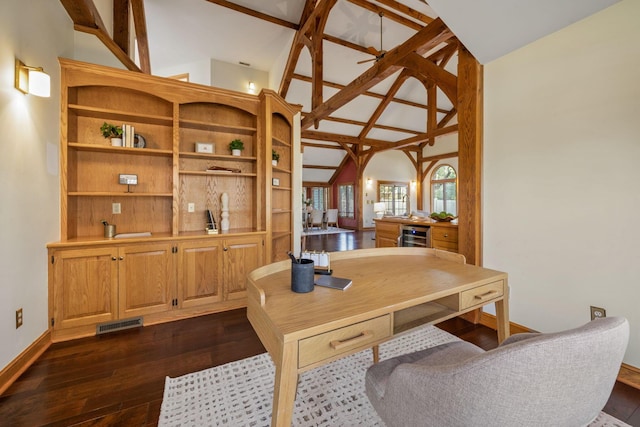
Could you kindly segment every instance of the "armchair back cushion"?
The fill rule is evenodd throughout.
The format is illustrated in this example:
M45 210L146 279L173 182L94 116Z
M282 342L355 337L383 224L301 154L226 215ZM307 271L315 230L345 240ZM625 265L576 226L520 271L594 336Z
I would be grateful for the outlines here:
M628 343L629 325L626 319L617 317L594 320L579 328L555 333L518 334L507 339L497 348L486 352L472 344L463 341L446 344L384 361L370 367L366 375L366 392L376 411L389 427L422 425L445 426L539 426L543 425L580 426L588 425L599 413L607 402L615 381Z

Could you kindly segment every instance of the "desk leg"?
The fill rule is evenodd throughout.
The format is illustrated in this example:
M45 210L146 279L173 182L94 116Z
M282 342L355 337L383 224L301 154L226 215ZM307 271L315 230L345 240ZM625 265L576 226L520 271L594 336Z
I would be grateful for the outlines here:
M495 303L497 325L498 341L500 343L510 336L509 311L509 287L505 285L504 299Z
M281 361L276 365L274 391L272 414L272 427L291 426L292 415L296 394L298 378L297 369L297 342L285 344Z

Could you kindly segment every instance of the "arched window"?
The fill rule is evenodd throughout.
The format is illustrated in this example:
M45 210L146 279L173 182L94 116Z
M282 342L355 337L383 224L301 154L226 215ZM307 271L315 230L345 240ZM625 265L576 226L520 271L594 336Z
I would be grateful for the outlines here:
M440 212L444 211L457 216L457 175L455 170L452 166L444 164L436 168L431 175L431 212Z

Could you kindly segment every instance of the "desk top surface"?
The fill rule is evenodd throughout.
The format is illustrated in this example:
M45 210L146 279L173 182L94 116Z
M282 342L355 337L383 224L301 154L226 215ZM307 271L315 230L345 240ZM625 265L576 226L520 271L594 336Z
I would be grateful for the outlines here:
M377 248L331 253L331 266L334 276L352 279L353 284L345 291L319 287L308 293L295 293L291 291L290 261L284 261L268 265L252 272L248 277L249 310L260 310L270 324L271 329L285 341L331 328L339 327L430 301L488 283L507 278L507 273L452 261L450 253L426 248Z

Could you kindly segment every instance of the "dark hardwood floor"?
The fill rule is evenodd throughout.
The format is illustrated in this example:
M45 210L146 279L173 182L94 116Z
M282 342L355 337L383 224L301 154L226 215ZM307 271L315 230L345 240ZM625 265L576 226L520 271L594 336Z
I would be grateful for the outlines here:
M246 318L245 309L233 311L61 343L53 344L0 398L0 426L157 426L166 375L174 377L263 353L264 349ZM640 391L621 383L617 383L604 411L634 426L640 426ZM311 236L307 237L307 249L330 251L374 247L373 232L356 232L337 235ZM481 325L474 325L461 319L452 319L439 325L443 329L485 349L494 348L497 344L496 332Z

